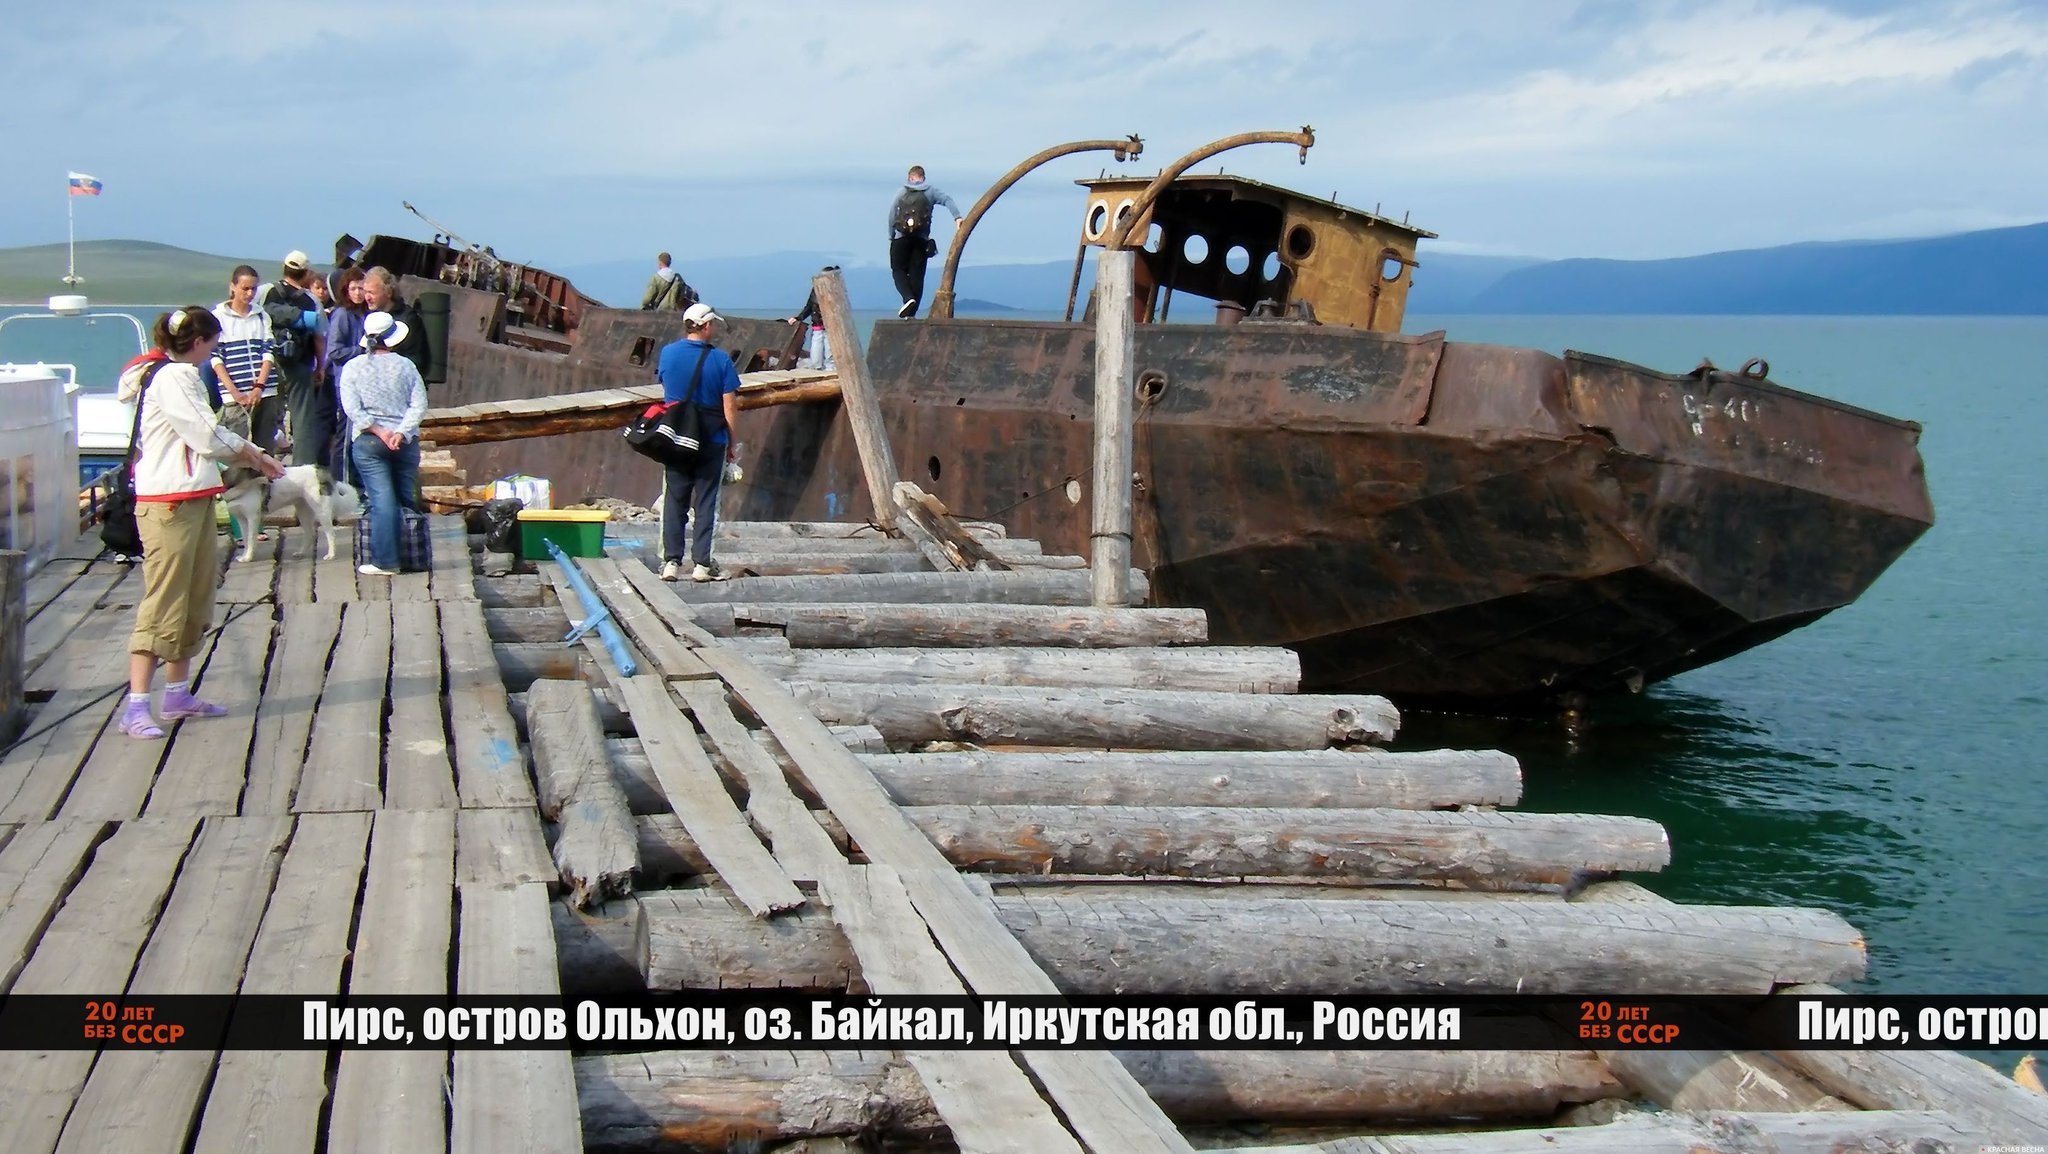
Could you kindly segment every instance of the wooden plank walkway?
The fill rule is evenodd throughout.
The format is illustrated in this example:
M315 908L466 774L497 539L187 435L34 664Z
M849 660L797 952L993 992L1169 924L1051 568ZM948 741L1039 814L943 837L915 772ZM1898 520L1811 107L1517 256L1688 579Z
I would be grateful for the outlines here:
M557 994L545 837L477 604L465 532L452 518L437 527L435 569L394 579L358 578L350 558L317 559L304 532L273 533L248 562L229 562L195 671L198 692L229 707L228 717L170 725L166 741L135 742L115 730L139 571L104 559L53 562L29 589L37 691L47 697L0 760L0 994L433 993L455 992ZM0 1052L0 1126L7 1151L316 1151L579 1150L581 1142L569 1053L321 1050L215 1052L167 1050ZM97 541L82 537L70 554L92 554Z

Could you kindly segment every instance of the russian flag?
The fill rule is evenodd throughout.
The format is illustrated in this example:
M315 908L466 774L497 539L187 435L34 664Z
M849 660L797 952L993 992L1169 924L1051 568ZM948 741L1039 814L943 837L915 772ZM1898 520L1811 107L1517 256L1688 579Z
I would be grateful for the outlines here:
M103 186L99 178L73 171L68 173L68 191L70 196L101 196Z

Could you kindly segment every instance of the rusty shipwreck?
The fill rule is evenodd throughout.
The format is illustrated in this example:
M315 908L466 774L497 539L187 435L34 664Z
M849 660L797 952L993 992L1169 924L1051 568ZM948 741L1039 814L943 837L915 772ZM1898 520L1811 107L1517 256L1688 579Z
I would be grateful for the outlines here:
M1422 703L1545 704L1641 686L1741 652L1851 603L1933 523L1918 447L1919 425L1774 384L1762 368L1665 373L1588 353L1497 347L1399 331L1424 229L1254 180L1220 175L1176 179L1130 223L1145 240L1138 261L1135 561L1149 571L1154 602L1206 608L1215 641L1287 645L1301 654L1304 688L1375 691ZM999 518L1053 550L1087 551L1094 328L1072 294L1064 320L952 318L876 322L866 354L902 476L927 482L964 516ZM451 295L447 382L433 387L436 406L570 394L648 383L660 346L682 335L675 315L604 308L559 277L453 247L380 236L359 257L406 275L405 291ZM748 480L725 495L726 516L860 521L869 514L853 440L832 397L771 406L747 418ZM603 493L651 504L660 479L606 430L459 448L472 477L522 470L551 477L560 494ZM1106 176L1086 181L1074 284L1088 254L1130 218L1145 180ZM721 337L745 369L787 365L795 351L788 325L735 318ZM956 250L935 303L947 313Z

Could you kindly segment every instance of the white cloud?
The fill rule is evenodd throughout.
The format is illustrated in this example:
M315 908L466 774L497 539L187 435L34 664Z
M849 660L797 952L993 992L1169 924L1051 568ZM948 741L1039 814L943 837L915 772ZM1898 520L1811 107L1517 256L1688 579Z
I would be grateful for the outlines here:
M49 239L48 173L75 166L111 180L100 219L143 236L257 251L331 231L410 227L401 196L503 246L604 257L684 233L708 252L868 245L899 170L919 161L964 204L1016 159L1058 140L1141 133L1145 171L1222 134L1315 124L1320 140L1304 169L1285 148L1248 148L1224 159L1232 170L1401 213L1472 251L1653 255L1798 239L1865 222L1871 228L2048 217L2048 158L2038 109L2048 102L2048 14L2024 2L1905 6L1880 15L1755 0L1591 6L1482 0L1454 5L1316 0L1258 12L1217 1L992 5L807 0L744 5L636 0L568 5L538 0L357 1L280 10L268 0L219 0L203 9L103 0L84 18L42 7L13 18L0 63L11 77L10 164L0 175L0 244ZM1074 176L1112 163L1099 155L1060 162L1013 192L976 238L976 260L1070 254Z

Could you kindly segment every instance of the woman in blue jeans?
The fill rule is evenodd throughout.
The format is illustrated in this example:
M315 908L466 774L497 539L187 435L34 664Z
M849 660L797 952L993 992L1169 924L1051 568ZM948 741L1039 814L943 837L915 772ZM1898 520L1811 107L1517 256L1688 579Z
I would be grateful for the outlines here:
M345 364L337 387L352 436L351 457L369 503L371 559L358 567L362 575L393 576L400 570L401 506L410 506L415 492L419 458L419 424L426 408L425 385L412 361L391 351L407 338L409 327L382 310L364 317L364 353Z

